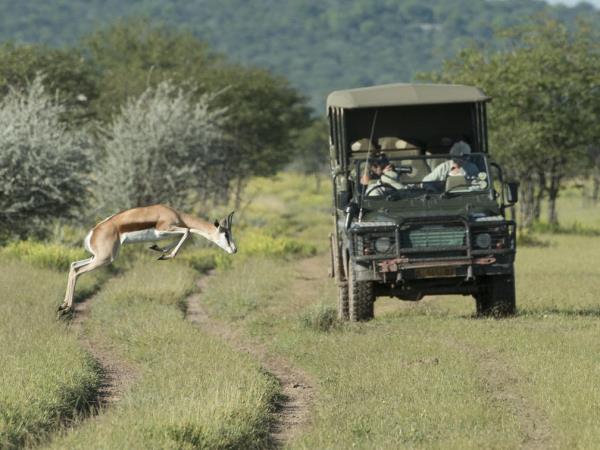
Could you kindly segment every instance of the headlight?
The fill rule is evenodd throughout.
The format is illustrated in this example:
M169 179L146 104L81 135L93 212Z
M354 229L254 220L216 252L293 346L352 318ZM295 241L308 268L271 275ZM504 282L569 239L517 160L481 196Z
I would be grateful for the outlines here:
M387 253L392 245L392 240L388 237L381 237L375 240L375 249L377 253Z
M476 236L475 241L476 246L480 248L489 248L491 245L492 240L490 234L486 233L481 233Z

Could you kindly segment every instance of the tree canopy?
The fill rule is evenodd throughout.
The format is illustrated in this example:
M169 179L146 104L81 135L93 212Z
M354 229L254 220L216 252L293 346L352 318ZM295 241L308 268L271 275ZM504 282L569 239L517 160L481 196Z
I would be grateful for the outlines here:
M535 15L543 12L571 26L576 17L586 17L593 23L600 23L600 12L585 2L573 7L549 4L540 0L370 0L268 0L258 2L209 0L181 2L176 0L121 2L114 0L64 0L42 3L32 0L0 0L0 40L45 43L58 46L73 45L94 27L114 23L117 18L142 17L188 31L234 62L266 68L291 80L292 84L311 99L311 105L319 112L323 111L324 98L331 90L373 84L411 80L416 72L436 69L444 59L453 55L471 40L495 44L494 30L527 22Z
M521 208L524 226L528 226L540 216L540 201L546 197L549 201L548 223L558 224L555 203L565 177L583 173L590 164L590 150L600 139L600 130L597 125L600 121L600 43L597 32L584 23L571 30L555 21L545 18L529 26L510 29L502 34L506 47L504 51L495 52L479 48L464 49L455 59L447 61L442 71L424 77L440 82L450 82L477 85L494 98L490 107L490 135L492 151L495 157L505 164L510 173L522 183Z

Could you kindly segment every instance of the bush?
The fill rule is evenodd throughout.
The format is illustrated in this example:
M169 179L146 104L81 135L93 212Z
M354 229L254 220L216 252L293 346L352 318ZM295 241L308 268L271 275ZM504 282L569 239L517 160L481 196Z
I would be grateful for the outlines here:
M316 255L316 247L312 244L296 239L283 236L281 237L273 237L260 231L253 230L244 233L239 248L241 254L247 257L254 256L270 256L277 257L298 256L302 257Z
M211 191L211 187L221 187L225 178L223 171L227 157L225 153L225 139L222 127L225 118L223 109L211 108L214 95L204 94L196 102L193 90L184 90L166 81L153 88L149 88L138 98L128 100L115 120L109 125L106 136L101 141L107 155L101 166L102 177L98 179L97 196L106 212L157 203L167 203L184 207L189 205L191 191L203 194Z
M327 332L339 328L342 324L337 318L337 313L336 309L330 306L320 305L315 308L307 312L301 316L301 323L305 328L321 332Z
M204 248L197 250L192 250L188 249L178 255L177 259L187 263L191 267L200 272L204 273L217 267L217 252L218 250L210 248Z
M88 142L84 134L70 130L60 117L68 111L46 94L42 83L43 78L38 76L24 92L13 90L0 101L0 210L0 237L18 236L23 237L34 235L40 237L47 233L50 219L71 216L77 207L81 206L86 196L86 172L89 168Z
M14 258L21 260L39 268L51 269L59 271L65 271L69 269L71 262L84 259L91 256L82 249L76 249L57 244L49 244L31 241L16 241L11 243L2 249L2 254Z
M548 247L551 245L550 241L541 239L538 237L530 233L519 233L517 237L517 245L525 247Z

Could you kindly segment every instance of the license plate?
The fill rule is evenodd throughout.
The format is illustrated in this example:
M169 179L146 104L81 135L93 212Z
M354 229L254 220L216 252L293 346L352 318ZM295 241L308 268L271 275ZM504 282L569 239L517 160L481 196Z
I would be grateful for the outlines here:
M433 267L429 268L419 268L415 269L415 276L418 278L431 278L452 277L456 277L456 269L453 267Z

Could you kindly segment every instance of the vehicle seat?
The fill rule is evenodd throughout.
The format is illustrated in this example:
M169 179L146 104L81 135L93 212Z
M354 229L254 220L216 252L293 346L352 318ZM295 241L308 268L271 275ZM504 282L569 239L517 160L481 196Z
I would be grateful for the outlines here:
M399 137L393 137L389 136L391 137L382 137L378 139L378 144L381 150L384 151L394 150L397 148L395 144L399 141Z
M462 186L466 189L468 184L467 181L466 177L461 175L455 175L453 176L451 175L447 177L446 181L445 190L447 191L455 187Z
M404 183L411 183L420 182L423 177L431 171L425 160L421 159L409 159L403 161L402 164L412 167L412 172L409 174L401 174L400 181ZM397 155L401 157L414 156L421 156L422 154L421 150L412 146L405 141L399 139L396 143Z
M351 148L352 152L364 151L375 150L376 146L372 144L368 138L365 138L358 140L351 144Z

